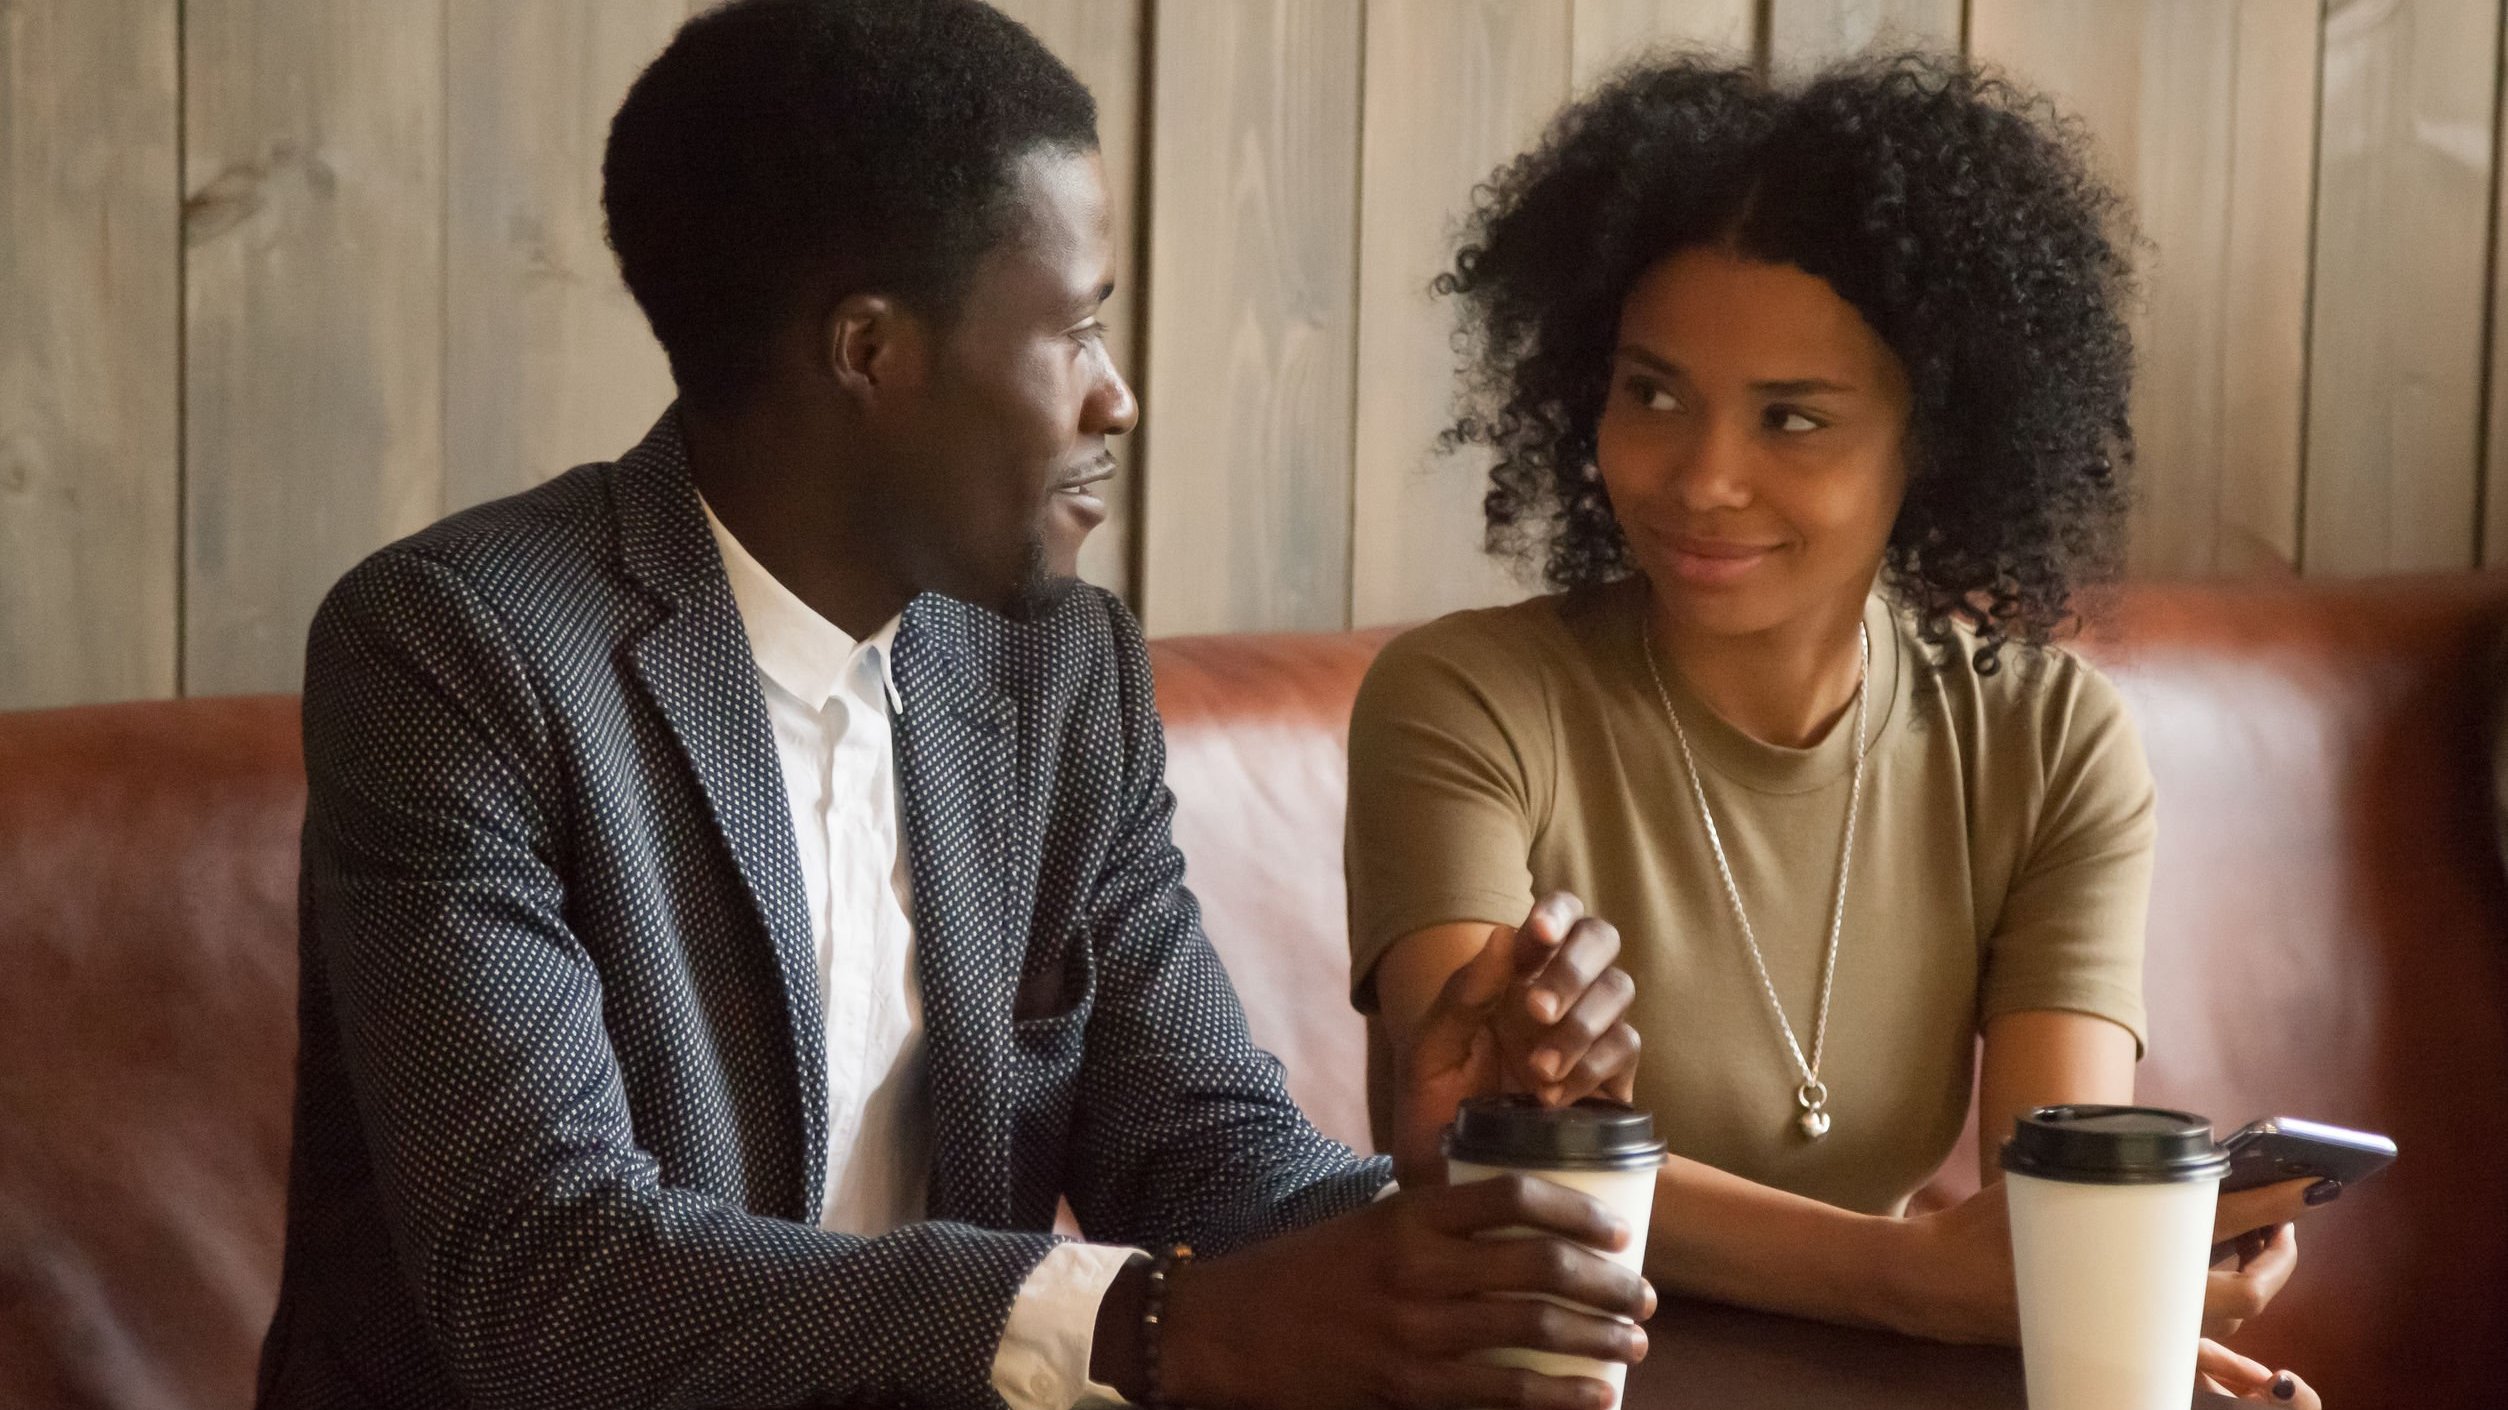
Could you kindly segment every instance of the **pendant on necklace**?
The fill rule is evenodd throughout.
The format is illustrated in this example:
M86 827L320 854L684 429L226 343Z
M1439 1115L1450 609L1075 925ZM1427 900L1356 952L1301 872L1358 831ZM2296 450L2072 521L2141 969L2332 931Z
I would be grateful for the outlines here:
M1815 1080L1804 1084L1797 1091L1797 1102L1803 1109L1797 1120L1798 1128L1806 1141L1818 1141L1828 1133L1832 1121L1825 1109L1828 1094L1824 1084Z

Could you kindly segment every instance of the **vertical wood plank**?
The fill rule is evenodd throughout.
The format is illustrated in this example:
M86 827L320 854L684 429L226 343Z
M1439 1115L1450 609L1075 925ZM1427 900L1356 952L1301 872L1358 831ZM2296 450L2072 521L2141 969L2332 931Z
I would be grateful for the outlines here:
M2469 567L2475 553L2479 403L2499 11L2497 0L2417 0L2410 4L2333 0L2326 10L2306 453L2304 566L2312 576Z
M1144 489L1141 613L1153 633L1342 628L1348 621L1352 389L1361 9L1340 0L1160 0L1156 21L1147 377L1142 456L1156 468Z
M2309 240L2316 168L2314 133L2320 29L2310 10L2270 0L2239 0L2236 101L2233 119L2227 241L2221 260L2228 342L2223 365L2224 443L2221 456L2220 525L2213 568L2224 575L2287 574L2299 565L2310 286Z
M1835 61L1866 52L1917 49L1958 54L1962 41L1963 0L1772 0L1768 11L1770 67L1780 75L1805 75Z
M199 694L297 688L306 625L325 590L364 553L437 517L442 507L444 20L443 0L404 0L388 6L308 6L288 0L185 0L186 216L186 691Z
M444 496L448 510L517 492L581 462L612 458L632 445L674 395L667 365L605 242L600 194L602 157L609 123L628 86L687 17L687 0L446 0Z
M171 694L177 690L180 294L177 23L175 0L96 0L74 5L0 6L0 710Z
M1572 81L1579 90L1590 86L1623 64L1656 46L1702 48L1727 54L1739 62L1754 59L1758 40L1757 0L1571 0Z
M995 0L1003 10L1029 28L1087 84L1097 101L1099 138L1113 216L1113 240L1117 254L1116 292L1101 316L1108 327L1107 345L1118 369L1137 386L1140 382L1141 269L1137 260L1142 117L1141 94L1145 0ZM1131 599L1131 564L1140 500L1139 487L1148 469L1134 437L1115 441L1118 474L1099 489L1108 506L1108 520L1084 543L1079 562L1080 577Z
M1971 52L2045 91L2090 128L2101 172L2129 202L2147 244L2137 254L2143 292L2131 318L2138 358L2133 413L2140 453L2130 564L2137 576L2289 571L2295 562L2302 349L2308 283L2306 222L2293 216L2308 198L2315 25L2308 10L2263 0L2223 4L2159 0L2056 7L2019 0L1977 0L1970 21Z
M2484 512L2480 536L2480 561L2485 567L2508 564L2508 183L2494 174L2496 201L2492 227L2490 303L2486 379L2489 393L2483 450ZM2494 136L2494 151L2508 151L2508 102L2503 102ZM2508 32L2502 32L2498 63L2503 82L2508 82Z
M1562 4L1496 0L1370 0L1367 11L1361 202L1352 584L1354 625L1415 621L1459 608L1512 600L1531 590L1480 551L1488 457L1478 454L1435 455L1435 435L1450 421L1456 384L1452 308L1429 297L1428 284L1447 264L1474 186L1531 141L1566 96L1570 58L1567 8Z

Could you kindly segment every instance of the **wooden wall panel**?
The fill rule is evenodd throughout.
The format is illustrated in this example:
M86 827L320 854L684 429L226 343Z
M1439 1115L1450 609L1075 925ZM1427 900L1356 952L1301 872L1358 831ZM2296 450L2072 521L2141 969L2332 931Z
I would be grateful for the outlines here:
M1566 6L1502 0L1370 0L1367 16L1358 316L1359 338L1351 611L1356 625L1414 621L1462 607L1512 600L1531 590L1480 551L1487 458L1479 454L1435 455L1434 438L1451 417L1456 380L1453 308L1429 296L1429 283L1447 264L1474 186L1530 142L1566 96L1570 67Z
M609 122L633 79L688 16L688 0L446 0L444 500L451 510L528 488L580 462L613 458L632 446L674 395L667 365L605 242L601 201L601 163Z
M2492 203L2494 101L2499 62L2497 0L2333 0L2326 8L2306 455L2304 564L2311 575L2464 567L2474 560L2487 223Z
M377 545L427 524L442 512L444 0L403 0L388 6L304 5L291 0L188 0L184 7L186 114L186 691L201 694L296 688L306 627L322 595L344 570Z
M2223 4L2154 0L2054 7L2025 0L1976 0L1970 23L1971 51L2043 89L2088 125L2102 171L2131 204L2148 243L2136 256L2145 291L2133 318L2138 366L2133 414L2140 448L2139 498L2133 522L2132 567L2143 576L2289 570L2294 566L2307 260L2306 202L2310 175L2309 117L2314 73L2313 18L2305 9L2267 0Z
M0 709L174 694L178 679L179 347L180 281L176 0L90 0L0 9Z
M1770 0L1768 45L1772 69L1780 75L1806 74L1834 61L1868 51L1889 51L1914 48L1957 54L1962 46L1963 0Z
M1723 52L1744 60L1755 57L1758 45L1758 0L1571 0L1572 80L1580 90L1652 47L1699 47Z
M1339 0L1160 0L1156 18L1148 342L1142 453L1152 468L1144 491L1140 608L1152 632L1341 628L1348 620L1352 392L1361 9Z
M1138 204L1141 160L1141 91L1146 0L997 0L1001 8L1026 25L1074 71L1097 99L1100 146L1113 213L1113 238L1117 253L1116 292L1102 316L1109 330L1106 344L1119 370L1138 385L1142 299ZM1135 440L1127 437L1114 445L1120 471L1099 489L1109 508L1108 519L1083 546L1078 570L1084 579L1129 597L1140 484L1146 469Z

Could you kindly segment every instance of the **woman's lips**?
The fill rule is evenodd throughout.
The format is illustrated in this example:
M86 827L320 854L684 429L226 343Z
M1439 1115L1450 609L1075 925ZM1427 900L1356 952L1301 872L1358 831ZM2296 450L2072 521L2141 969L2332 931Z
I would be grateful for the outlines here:
M1739 582L1775 552L1779 546L1750 544L1727 541L1683 538L1668 541L1673 577L1686 584L1699 587L1723 587Z

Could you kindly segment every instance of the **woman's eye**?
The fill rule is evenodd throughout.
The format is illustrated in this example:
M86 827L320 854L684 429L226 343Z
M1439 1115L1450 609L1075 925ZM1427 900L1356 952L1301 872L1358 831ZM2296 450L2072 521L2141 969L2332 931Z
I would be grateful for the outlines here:
M1092 345L1101 341L1107 331L1106 326L1101 321L1093 320L1071 331L1070 336L1084 345Z
M1797 410L1781 407L1773 407L1766 414L1766 421L1769 429L1786 434L1800 434L1821 428L1823 423Z
M1681 410L1683 405L1670 389L1659 383L1643 378L1630 380L1629 387L1634 397L1644 409L1657 412L1669 412Z

